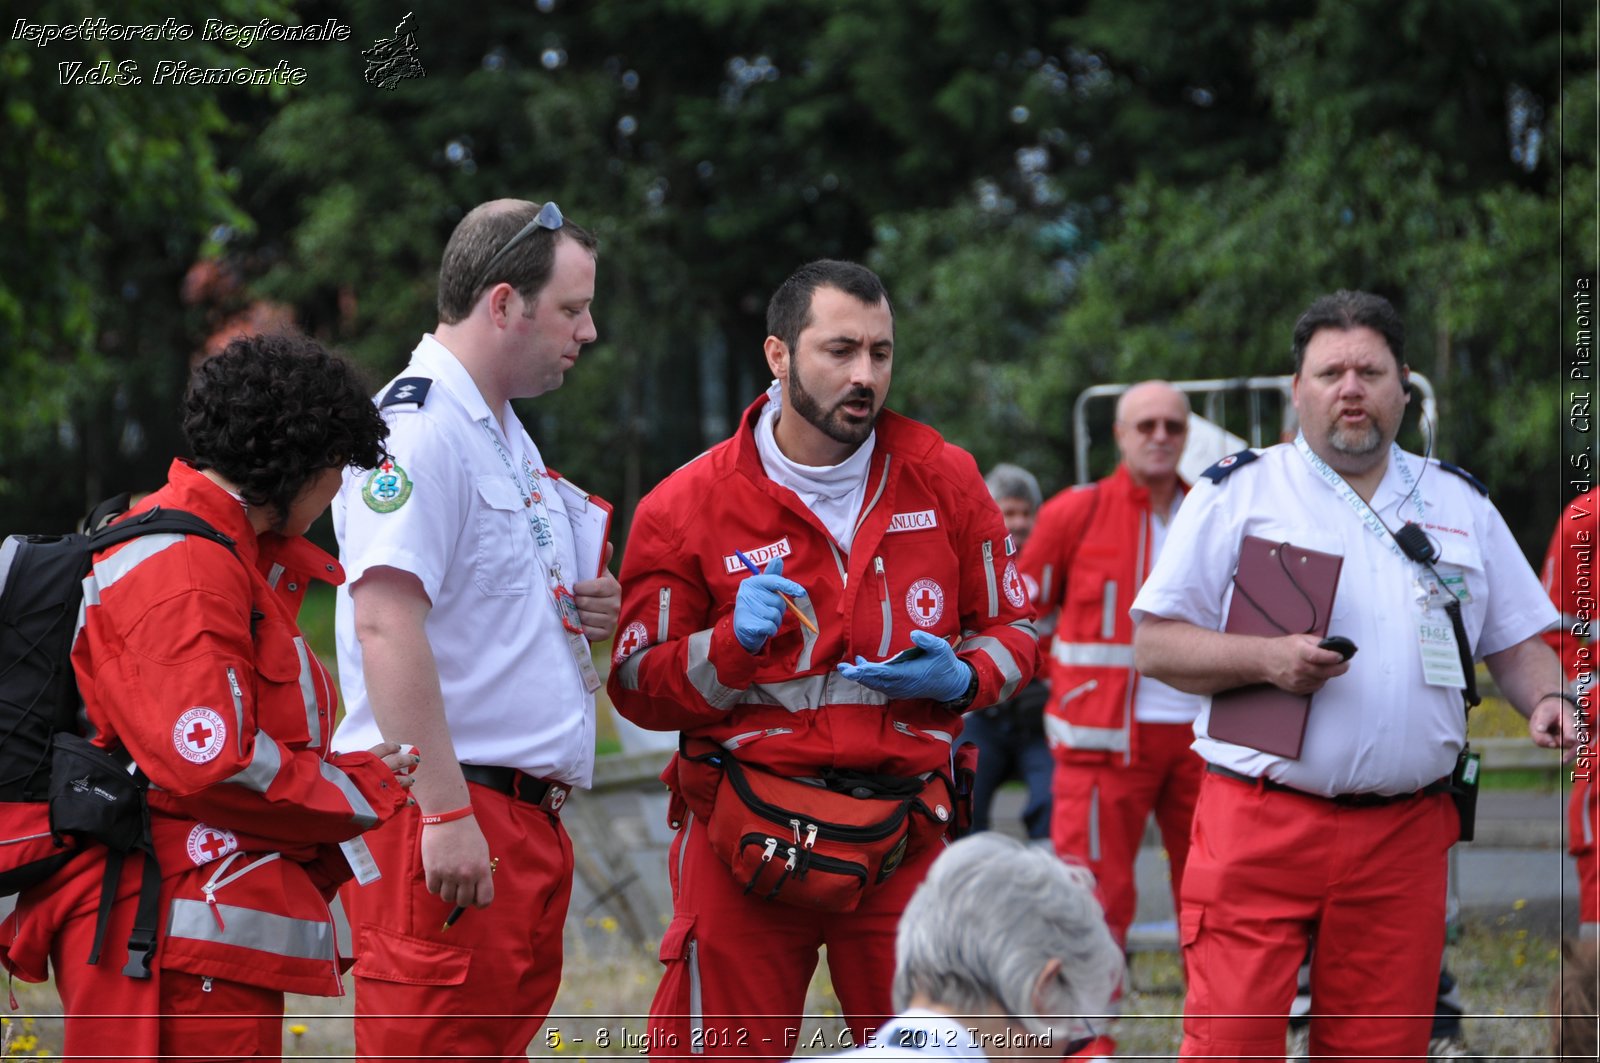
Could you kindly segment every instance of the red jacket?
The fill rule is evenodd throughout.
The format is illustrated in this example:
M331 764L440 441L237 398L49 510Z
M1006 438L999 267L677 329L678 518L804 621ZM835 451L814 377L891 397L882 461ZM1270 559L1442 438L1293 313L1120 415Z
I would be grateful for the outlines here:
M1148 491L1135 483L1121 464L1104 480L1062 491L1044 504L1018 561L1022 575L1037 588L1035 604L1042 615L1060 609L1046 667L1051 691L1046 710L1046 733L1052 748L1061 760L1118 758L1129 763L1136 734L1133 709L1138 676L1133 666L1131 603L1153 564L1150 547L1152 517Z
M842 678L834 666L858 655L877 661L912 645L909 634L917 627L948 638L964 633L959 652L978 672L977 707L1011 695L1034 675L1037 642L1030 608L1008 551L1006 529L971 456L926 426L884 410L879 419L863 509L848 557L797 495L766 477L752 431L767 398L761 397L746 411L739 432L668 477L641 502L635 515L622 568L623 602L608 693L622 715L646 729L683 731L720 742L744 759L791 777L814 776L828 766L907 776L950 767L953 742L961 727L961 712L931 700L895 700ZM763 566L773 556L784 555L783 575L808 589L798 603L815 617L819 635L806 630L791 613L759 654L749 654L734 638L732 619L737 586L749 575L734 550Z
M125 748L152 781L149 797L154 842L164 880L157 966L303 994L340 995L343 991L327 899L350 871L336 843L355 838L399 810L406 798L388 768L370 752L326 755L336 702L335 685L300 636L294 619L310 578L336 584L344 578L336 561L302 537L256 536L237 501L184 463L174 462L167 485L135 508L163 505L193 512L236 540L237 555L208 539L170 535L143 536L98 555L85 589L83 624L72 660L96 745ZM6 964L25 977L43 974L43 953L58 926L98 905L103 850L95 849L22 897ZM103 963L121 963L122 942L108 941Z
M1562 614L1560 626L1545 634L1544 638L1560 656L1568 677L1586 687L1593 685L1597 667L1594 638L1594 627L1600 570L1596 565L1596 552L1600 547L1600 518L1596 515L1600 502L1600 487L1575 498L1564 510L1552 535L1541 571L1542 585Z

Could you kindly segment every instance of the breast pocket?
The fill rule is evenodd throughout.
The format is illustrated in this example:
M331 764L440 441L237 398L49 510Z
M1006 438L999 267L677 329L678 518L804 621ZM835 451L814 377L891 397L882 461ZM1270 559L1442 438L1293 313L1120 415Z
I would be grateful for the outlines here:
M1112 548L1087 545L1079 548L1065 574L1064 615L1099 618L1096 627L1102 639L1111 639L1115 632L1118 616L1117 608L1119 556Z
M481 476L476 479L476 524L478 537L475 570L475 584L483 594L493 596L526 595L533 586L534 555L527 508L519 493L505 477Z

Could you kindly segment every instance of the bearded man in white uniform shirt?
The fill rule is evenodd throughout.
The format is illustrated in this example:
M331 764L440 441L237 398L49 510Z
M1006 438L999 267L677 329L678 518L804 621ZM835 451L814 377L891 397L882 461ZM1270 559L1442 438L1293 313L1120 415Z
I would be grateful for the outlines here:
M1459 820L1448 791L1466 731L1455 627L1443 605L1456 593L1469 652L1486 661L1503 694L1526 718L1535 745L1567 749L1576 741L1559 662L1539 635L1557 619L1505 524L1477 482L1453 467L1407 454L1393 444L1408 397L1402 323L1386 299L1342 290L1314 301L1295 326L1293 400L1302 432L1293 443L1231 456L1206 473L1177 516L1166 548L1134 602L1136 667L1143 673L1200 695L1263 682L1297 694L1313 694L1300 758L1289 759L1209 737L1210 704L1196 722L1196 749L1207 762L1181 898L1180 933L1189 980L1182 1056L1227 1059L1281 1056L1297 968L1314 933L1312 1055L1425 1057L1443 941L1447 850L1458 838ZM1256 637L1223 633L1242 541L1247 534L1344 557L1328 631L1354 641L1358 653L1348 660L1309 634ZM1394 536L1419 536L1431 563L1412 560Z
M417 346L410 364L381 394L393 459L364 477L347 476L335 506L335 524L348 577L337 602L338 654L348 713L335 738L336 748L366 748L379 733L420 747L414 792L419 805L368 838L383 877L343 893L356 947L356 1045L358 1057L413 1058L444 1045L457 1055L521 1058L544 1020L560 983L562 930L570 893L574 853L558 816L569 788L592 782L596 676L587 642L611 637L620 605L620 586L609 573L577 572L575 536L550 471L509 403L557 389L584 345L594 340L595 240L549 204L500 199L475 208L459 223L444 252L438 296L440 325Z

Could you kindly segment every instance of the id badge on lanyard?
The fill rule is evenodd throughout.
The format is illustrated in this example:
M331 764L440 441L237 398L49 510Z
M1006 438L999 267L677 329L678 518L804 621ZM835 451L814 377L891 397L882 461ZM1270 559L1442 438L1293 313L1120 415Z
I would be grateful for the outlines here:
M511 457L486 419L481 423L524 502L531 536L541 563L549 574L548 589L576 665L587 692L592 695L603 684L594 665L589 642L584 632L575 596L562 577L560 562L555 547L552 520L537 481L542 474L534 472L528 460L524 460L526 482L517 476Z

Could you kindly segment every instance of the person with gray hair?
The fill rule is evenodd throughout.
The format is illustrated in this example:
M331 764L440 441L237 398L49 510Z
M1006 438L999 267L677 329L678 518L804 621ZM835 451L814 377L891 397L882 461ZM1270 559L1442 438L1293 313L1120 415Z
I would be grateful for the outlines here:
M980 831L991 829L991 806L998 788L1012 778L1024 782L1028 793L1021 812L1022 825L1028 839L1046 845L1049 841L1051 825L1051 795L1054 761L1045 737L1043 715L1049 687L1038 675L1012 697L966 714L962 737L976 746L979 754L972 792L971 830ZM998 463L985 475L985 482L1003 517L1010 540L1007 557L1024 549L1043 496L1036 478L1027 470L1011 463Z
M1093 1017L1104 1015L1124 973L1123 956L1108 930L1087 870L996 833L979 833L952 844L935 861L905 909L898 928L893 998L897 1014L864 1045L836 1058L889 1059L933 1056L974 1060L1045 1056L1056 1059L1077 1052L1094 1039Z

